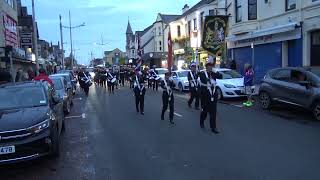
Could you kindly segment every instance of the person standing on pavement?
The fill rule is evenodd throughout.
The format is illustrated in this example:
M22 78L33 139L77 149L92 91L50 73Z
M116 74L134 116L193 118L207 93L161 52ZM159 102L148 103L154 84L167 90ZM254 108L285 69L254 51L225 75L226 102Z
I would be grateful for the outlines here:
M166 72L168 73L165 73L165 79L161 81L161 86L163 89L162 99L163 105L161 116L161 120L164 120L164 116L166 111L167 111L168 105L170 110L169 114L170 122L172 124L174 124L173 118L174 116L174 98L172 89L176 86L175 85L171 77L171 76L170 72Z
M138 70L136 70L134 80L134 89L133 89L135 96L135 101L137 114L138 113L140 112L141 115L144 115L144 101L146 90L144 83L144 80L142 72Z
M244 84L245 88L245 92L247 96L247 101L243 103L244 106L251 107L253 105L252 96L252 89L254 77L254 71L252 65L247 65L246 69L245 67Z
M216 134L218 134L219 133L216 126L216 120L217 104L217 100L216 83L216 79L221 78L221 74L213 72L212 69L213 68L215 64L213 59L214 58L210 56L208 61L206 64L206 70L200 73L199 78L200 76L201 92L201 102L202 110L200 116L200 126L203 130L204 126L204 123L207 117L208 112L210 116L210 127L212 132Z
M191 70L188 75L189 87L190 94L190 98L188 102L188 106L191 108L192 108L192 104L195 98L195 109L199 110L199 94L198 89L199 91L198 77L198 73L196 68L196 64L194 63L192 63L190 67L191 67Z
M120 78L121 84L124 88L125 75L125 72L123 67L121 67L120 70Z
M35 81L42 81L42 80L46 81L52 86L53 86L53 82L52 81L46 74L46 70L42 68L39 70L39 75L34 78Z

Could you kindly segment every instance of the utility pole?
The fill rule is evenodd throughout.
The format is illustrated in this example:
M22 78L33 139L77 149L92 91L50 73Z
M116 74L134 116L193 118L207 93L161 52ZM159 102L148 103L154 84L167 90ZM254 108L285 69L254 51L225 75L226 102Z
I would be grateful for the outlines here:
M38 45L37 41L38 39L37 28L35 20L35 9L34 0L32 0L32 12L33 16L32 14L33 18L33 39L34 49L33 47L35 55L36 67L36 72L38 76L39 73L39 68L38 53Z
M71 70L73 70L73 60L74 62L73 55L73 44L72 40L73 42L72 37L72 33L71 18L71 13L69 9L69 23L70 37L71 51Z
M61 15L59 15L60 21L60 29L61 43L62 58L62 66L63 70L65 70L65 66L64 59L65 55L64 57L64 45L62 44L64 44L63 40L63 36L62 23L62 19Z

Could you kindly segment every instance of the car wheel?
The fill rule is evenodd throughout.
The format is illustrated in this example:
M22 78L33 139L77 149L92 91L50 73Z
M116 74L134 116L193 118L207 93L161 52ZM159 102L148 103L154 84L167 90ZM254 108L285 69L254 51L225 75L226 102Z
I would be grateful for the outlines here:
M56 126L55 131L51 139L52 143L52 148L51 150L52 154L51 152L52 157L59 157L60 153L60 141L58 127L57 128Z
M269 109L271 106L271 99L270 95L266 92L260 92L259 96L259 100L261 105L263 109Z
M183 87L181 83L179 83L178 88L179 92L183 92Z
M319 121L320 121L320 101L319 101L315 103L313 107L313 114L316 120Z
M223 94L220 88L217 88L217 98L218 100L222 100L223 98Z

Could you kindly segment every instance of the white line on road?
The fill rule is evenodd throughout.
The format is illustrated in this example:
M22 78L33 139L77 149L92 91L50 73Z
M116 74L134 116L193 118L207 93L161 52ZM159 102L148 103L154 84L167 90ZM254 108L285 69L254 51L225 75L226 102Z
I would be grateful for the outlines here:
M239 108L243 108L245 106L241 105L231 104L231 105Z
M80 98L75 98L72 100L82 100L81 96Z
M86 118L86 114L84 112L82 115L83 120L84 119Z
M78 118L82 118L82 116L67 116L69 117L65 117L65 119L71 119Z
M183 117L183 116L175 112L174 111L174 115L178 116L179 117Z

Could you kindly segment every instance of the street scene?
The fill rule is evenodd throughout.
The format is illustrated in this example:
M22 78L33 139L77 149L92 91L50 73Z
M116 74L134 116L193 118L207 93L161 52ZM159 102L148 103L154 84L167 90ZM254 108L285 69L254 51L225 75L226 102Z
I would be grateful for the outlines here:
M108 2L99 0L54 2L34 0L0 0L0 60L0 180L40 179L85 180L169 179L244 180L290 180L294 179L313 180L320 179L320 173L317 169L320 158L320 25L320 0L310 0L261 1L255 0L182 0L174 2L168 0Z

